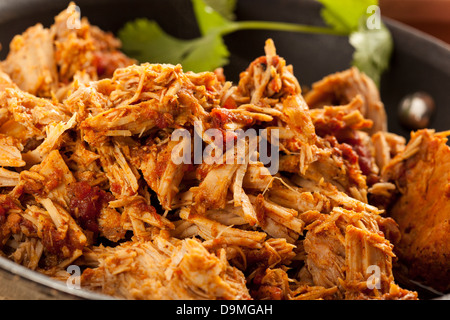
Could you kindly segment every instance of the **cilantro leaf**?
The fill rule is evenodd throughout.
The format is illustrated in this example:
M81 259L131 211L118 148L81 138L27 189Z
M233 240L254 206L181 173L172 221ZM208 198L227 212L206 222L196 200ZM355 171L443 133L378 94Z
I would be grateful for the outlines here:
M119 31L118 35L122 42L123 50L129 55L141 62L164 63L170 63L175 64L183 60L183 56L190 50L193 44L192 41L177 39L165 33L155 21L151 21L143 18L126 23L124 27Z
M237 1L238 0L204 0L205 3L214 10L220 14L226 19L231 21L235 20L235 16L234 12L236 7Z
M231 22L210 6L217 8L225 15L230 15L230 10L234 10L235 0L192 0L194 11L202 36L198 38L188 40L178 39L164 32L156 22L145 19L136 19L135 21L129 22L119 31L119 37L122 42L122 47L124 52L141 62L181 64L184 71L189 71L200 72L209 70L213 70L228 63L229 52L222 38L221 31L229 26Z
M378 0L316 0L324 5L320 13L326 24L335 30L339 30L348 34L350 44L355 48L353 56L352 65L356 67L368 76L379 86L381 74L387 69L392 51L393 43L390 32L381 21L381 17L378 12L378 16L372 17L380 20L379 26L370 30L367 26L369 15L368 9L372 6L378 5Z
M391 54L393 49L393 41L390 32L382 22L379 29L368 29L366 23L366 19L361 19L358 30L350 34L349 39L350 44L355 48L352 64L371 78L379 86L381 74L388 68Z
M230 22L222 15L211 6L209 6L205 0L192 0L195 15L202 35L206 35L210 32L215 32L222 27L227 26ZM210 1L214 5L218 5L224 1Z
M316 0L324 5L321 11L321 15L325 23L336 30L350 33L351 32L358 28L359 22L361 16L367 14L367 8L372 5L377 5L379 1L375 0Z
M194 47L184 59L181 63L184 71L192 71L197 72L212 71L215 69L228 63L228 58L230 54L221 36L217 34L212 34L205 37L201 38L195 40L195 45Z
M141 62L180 64L183 66L184 71L189 71L200 72L213 69L219 65L223 65L227 63L228 51L220 36L215 34L212 34L206 37L189 40L178 39L164 32L156 22L145 19L138 19L127 23L119 32L119 37L122 41L123 49L125 53Z

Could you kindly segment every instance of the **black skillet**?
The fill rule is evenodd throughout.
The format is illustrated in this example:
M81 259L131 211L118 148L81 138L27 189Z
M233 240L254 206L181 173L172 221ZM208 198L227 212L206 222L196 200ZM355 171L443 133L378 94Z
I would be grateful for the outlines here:
M450 130L450 47L442 42L397 22L386 19L385 22L392 33L394 40L394 50L389 71L383 75L380 88L381 96L387 110L389 131L409 137L409 131L400 125L397 112L398 104L405 95L419 91L425 91L433 97L436 107L436 113L430 126L438 131ZM310 85L328 74L346 69L350 66L353 51L346 37L266 31L241 31L228 35L225 39L231 54L230 64L224 68L227 79L237 81L240 72L244 70L252 60L263 54L264 41L269 37L274 40L278 54L286 59L288 63L293 65L295 74L302 85ZM189 0L79 0L75 3L80 7L82 16L88 17L89 21L105 30L116 32L128 21L140 17L155 19L168 33L183 38L197 37L199 32L193 17L193 12ZM107 297L82 290L70 289L63 283L55 281L15 264L0 256L0 296L16 299L102 299ZM1 0L0 5L0 42L3 48L0 52L0 59L5 59L8 49L8 45L14 35L21 33L28 27L38 23L48 26L52 24L54 16L66 8L69 2L65 0ZM300 23L314 25L324 25L319 13L320 4L312 0L238 0L236 15L238 20L264 20ZM424 297L450 299L450 295L439 297L425 290Z

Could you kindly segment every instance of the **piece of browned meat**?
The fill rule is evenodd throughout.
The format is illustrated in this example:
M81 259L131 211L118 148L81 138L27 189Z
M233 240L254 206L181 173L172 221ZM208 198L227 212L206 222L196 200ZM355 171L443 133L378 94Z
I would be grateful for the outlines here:
M23 34L15 36L10 45L10 49L6 60L0 63L0 68L9 75L15 84L21 89L29 93L42 97L64 99L72 81L76 79L82 82L107 77L111 77L115 69L132 65L135 61L118 50L121 45L120 41L111 34L91 25L86 18L81 18L73 2L55 18L55 23L49 28L44 28L42 24L38 24L27 29ZM70 26L69 21L79 21L79 25L75 27Z
M83 272L81 282L89 289L127 299L143 300L148 299L181 300L203 299L212 300L218 299L222 300L251 299L245 284L245 278L242 272L228 264L223 248L218 254L211 254L202 246L201 242L193 239L179 240L172 238L156 237L154 241L126 243L114 248L96 247L90 256L95 268L87 269Z
M404 150L391 160L384 170L383 175L386 180L394 181L398 186L401 195L389 213L397 222L401 232L401 240L395 244L395 250L409 277L441 291L450 291L450 159L450 148L446 145L448 132L443 134L435 133L431 130L422 130L412 134L411 139Z
M382 218L381 216L362 211L353 211L335 207L331 213L326 215L320 215L317 220L307 227L308 231L303 244L306 254L305 269L302 275L309 274L313 285L328 288L337 288L334 297L348 299L417 299L417 293L400 289L394 281L392 270L393 246L384 236L388 228L395 229L395 222L391 219Z
M351 102L356 96L360 95L364 102L360 109L361 113L364 117L373 121L373 126L368 131L372 133L380 131L387 131L387 120L384 105L380 99L379 91L374 82L367 76L356 68L353 67L347 70L329 75L312 85L312 90L305 94L305 99L309 107L313 109L322 107L326 105L345 105Z

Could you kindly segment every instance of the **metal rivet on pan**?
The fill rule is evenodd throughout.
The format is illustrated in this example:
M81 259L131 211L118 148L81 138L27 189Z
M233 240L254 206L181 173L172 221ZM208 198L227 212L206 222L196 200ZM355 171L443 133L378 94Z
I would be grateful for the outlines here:
M404 97L401 101L399 105L398 110L399 119L401 124L408 129L412 130L416 130L421 129L428 127L433 116L435 111L435 104L433 98L428 94L424 92L415 92Z

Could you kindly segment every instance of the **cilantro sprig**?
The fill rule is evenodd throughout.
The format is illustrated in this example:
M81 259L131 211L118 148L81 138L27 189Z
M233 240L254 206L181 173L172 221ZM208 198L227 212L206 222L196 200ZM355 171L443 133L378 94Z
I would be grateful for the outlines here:
M352 64L372 78L377 85L379 85L381 75L389 66L389 62L393 47L393 41L390 32L380 19L379 25L369 29L367 21L370 16L379 12L372 12L370 9L378 6L378 0L316 0L323 4L321 15L326 24L335 30L340 31L348 35L350 44L355 48ZM379 16L371 18L381 18Z
M389 31L381 21L379 28L368 29L366 21L369 16L367 10L370 6L379 4L377 0L318 0L322 5L321 16L327 26L322 27L300 24L269 21L235 21L234 12L237 0L191 0L200 32L200 37L187 40L174 37L166 33L155 21L144 18L140 18L127 23L119 32L119 37L123 43L123 51L140 62L182 64L184 70L198 72L211 70L228 64L230 54L223 40L224 36L239 30L258 29L347 36L350 43L355 49L352 64L357 67L379 84L381 74L388 68L393 45Z

